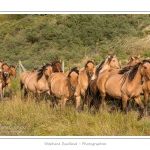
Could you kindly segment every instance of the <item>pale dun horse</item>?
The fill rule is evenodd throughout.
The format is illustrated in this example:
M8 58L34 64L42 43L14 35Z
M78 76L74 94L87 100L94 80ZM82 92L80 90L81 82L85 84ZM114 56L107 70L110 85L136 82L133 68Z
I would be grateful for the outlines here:
M126 66L133 66L138 63L142 61L140 58L140 54L139 56L133 56L128 59L130 60L127 60L127 62Z
M147 60L143 60L143 61L139 63L134 66L129 70L122 70L118 72L111 72L110 74L107 72L103 74L105 75L109 74L106 81L105 80L105 84L101 84L101 82L97 82L97 85L99 93L97 93L97 97L99 100L99 95L100 93L100 98L104 100L105 101L106 94L113 98L122 100L122 108L123 112L126 112L127 105L127 101L133 98L140 107L141 109L140 114L141 115L137 118L140 119L143 117L144 113L144 106L140 98L140 95L142 91L142 78L145 77L149 79L150 79L150 61ZM101 81L101 80L102 79L98 80Z
M148 102L150 94L150 79L149 79L146 77L144 77L143 80L143 85L142 85L144 97L144 103L146 111L147 114L147 112ZM150 61L150 58L147 59Z
M91 99L92 96L93 98L96 93L96 88L97 90L96 84L97 80L97 76L99 76L99 74L106 70L111 69L109 68L119 69L121 68L121 64L118 60L115 55L113 56L109 56L100 63L97 67L95 71L95 77L96 77L95 79L90 81L88 87L86 91L86 94L84 103L87 103L88 105L89 110L92 105L91 102L92 102Z
M56 61L54 61L50 64L45 64L43 67L38 69L33 69L35 70L31 72L27 71L23 72L20 77L20 88L22 92L23 87L25 84L25 82L27 87L27 84L31 84L26 82L30 81L28 82L32 81L29 79L33 77L32 76L36 78L32 80L36 82L34 83L38 82L36 81L38 74L38 72L41 71L45 71L49 68L45 68L45 70L44 70L40 70L43 68L44 69L44 66L47 67L49 67L50 73L50 74L54 72L62 72L61 64L60 61L54 60ZM26 91L35 91L32 93L36 93L37 96L37 94L40 95L40 92L37 93L34 88L30 88L33 90L28 90L26 89L28 88L24 89L24 96L25 98L28 92ZM46 84L46 88L47 90L47 86ZM22 98L22 93L21 96ZM40 97L39 95L38 97ZM44 87L43 88L44 90Z
M98 85L94 85L98 83L96 82L98 82L102 83L100 84L104 86L107 79L112 72L114 72L118 73L120 71L119 67L118 67L115 67L115 64L113 67L113 63L117 63L118 65L119 66L119 63L117 59L115 60L117 61L112 61L112 63L110 67L102 71L100 70L102 70L104 61L103 61L97 69L97 75L99 72L98 78L92 81L89 85L88 92L87 90L88 94L88 95L92 95L94 97L96 94L96 89L97 91L96 86ZM129 60L128 60L126 65L123 69L125 72L125 70L128 71L132 67L138 63L141 62L140 55L138 56L130 57ZM89 110L91 106L94 105L96 109L99 109L98 102L99 104L99 101L95 101L94 103L94 98L89 105ZM102 97L102 105L103 103L102 107L105 107L106 104L104 99ZM129 103L129 107L131 107L131 103ZM106 74L103 74L104 73ZM98 104L95 104L96 103Z
M72 68L68 74L68 76L67 76L63 73L53 73L48 80L50 91L50 93L52 97L52 105L53 107L58 106L58 103L56 99L61 99L61 108L65 108L64 107L66 103L66 101L71 99L71 100L75 98L74 95L74 93L78 84L78 82L79 70L75 67L76 68Z
M48 80L49 76L53 73L52 68L53 67L49 64L47 64L45 65L41 68L33 72L28 74L29 75L25 78L24 85L25 86L24 93L25 98L28 94L30 92L34 93L39 103L41 93L48 92L46 93L50 94L49 91Z
M89 83L90 82L92 77L94 73L94 61L92 60L90 60L86 62L84 69L82 69L79 73L78 81L78 85L76 89L75 94L74 94L76 98L77 110L80 111L81 109L80 103L81 97L82 96L84 100L85 96L85 93ZM82 106L82 110L84 106L83 107L84 103Z

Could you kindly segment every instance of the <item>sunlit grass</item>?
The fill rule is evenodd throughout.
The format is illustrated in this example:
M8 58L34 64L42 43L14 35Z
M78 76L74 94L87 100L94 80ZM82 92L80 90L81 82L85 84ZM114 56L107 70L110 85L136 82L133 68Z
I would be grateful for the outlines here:
M129 112L127 115L123 115L123 114L119 112L115 112L111 114L104 110L100 111L97 115L93 115L86 110L80 113L77 113L73 106L68 106L64 109L53 109L49 107L49 103L46 103L43 101L37 104L34 100L30 99L26 102L22 102L19 98L16 98L12 100L2 101L0 103L0 135L14 135L45 136L102 136L139 136L150 135L150 123L146 117L139 121L137 121L137 113L133 112Z

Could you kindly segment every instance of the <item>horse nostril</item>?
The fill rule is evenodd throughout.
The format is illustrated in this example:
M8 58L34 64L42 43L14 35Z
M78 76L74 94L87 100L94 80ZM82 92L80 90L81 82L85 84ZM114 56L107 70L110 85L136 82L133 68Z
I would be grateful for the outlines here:
M4 72L4 76L7 77L8 77L9 74L6 72Z
M90 77L92 77L94 73L93 72L89 72Z
M71 86L72 91L73 90L76 90L76 86Z

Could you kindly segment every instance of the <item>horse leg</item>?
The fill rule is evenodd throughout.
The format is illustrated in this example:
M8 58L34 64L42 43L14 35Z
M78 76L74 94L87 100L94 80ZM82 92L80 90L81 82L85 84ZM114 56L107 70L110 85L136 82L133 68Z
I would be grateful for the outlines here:
M81 97L82 96L76 96L76 109L79 113L81 110L80 103Z
M127 111L127 105L128 97L125 95L123 95L122 98L122 110L126 115Z
M23 97L24 101L28 101L27 100L29 96L29 93L25 87L24 90L24 99Z
M39 104L40 101L41 93L38 89L37 91L36 94L37 92L36 99Z
M144 106L140 98L140 96L137 97L134 98L134 99L138 105L139 105L141 110L140 111L140 116L138 118L139 121L144 115Z
M11 100L12 98L12 92L11 87L11 83L8 83L8 87L10 95Z
M67 98L63 97L61 99L61 108L64 108L67 100L69 100Z
M2 101L3 99L3 90L1 82L0 84L0 97Z
M149 93L146 91L144 91L144 101L145 111L147 115L147 107L148 103Z

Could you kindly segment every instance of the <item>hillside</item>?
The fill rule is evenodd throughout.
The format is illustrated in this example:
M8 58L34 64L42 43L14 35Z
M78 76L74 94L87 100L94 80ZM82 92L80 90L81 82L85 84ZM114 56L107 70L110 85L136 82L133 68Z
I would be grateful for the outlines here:
M20 59L23 65L29 70L33 68L56 59L60 59L65 61L65 66L72 66L76 65L80 67L84 63L83 60L90 59L94 59L97 64L108 55L112 54L116 54L119 59L125 65L125 61L129 56L138 55L140 54L143 58L150 56L150 39L149 35L150 31L150 16L145 14L146 15L129 15L131 14L124 15L114 14L108 15L100 14L94 15L80 14L76 15L70 14L64 15L66 14L57 15L53 14L45 15L8 15L0 14L0 51L1 55L0 59L4 61L12 64L16 64Z

